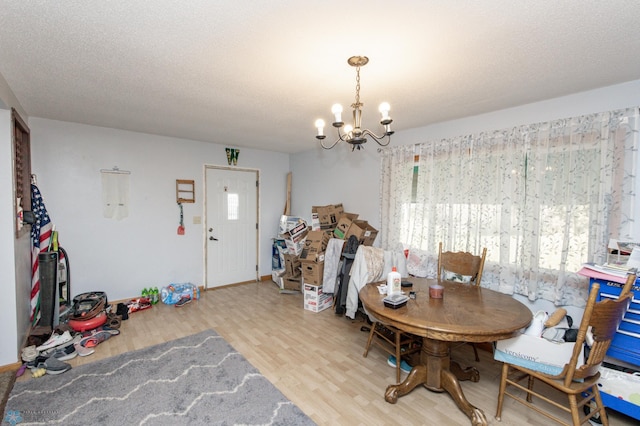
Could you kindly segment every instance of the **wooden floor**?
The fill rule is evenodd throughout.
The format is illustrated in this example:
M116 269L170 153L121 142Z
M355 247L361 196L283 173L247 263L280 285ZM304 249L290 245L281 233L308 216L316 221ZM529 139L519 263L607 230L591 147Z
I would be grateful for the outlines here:
M131 314L129 320L123 322L120 334L100 344L93 355L83 358L77 357L69 362L74 366L88 363L124 352L139 349L209 329L217 331L283 393L319 425L386 425L393 424L416 425L470 425L469 421L446 393L434 393L420 386L393 405L384 401L384 390L395 380L395 369L388 366L382 351L374 346L366 359L362 355L368 334L359 330L365 324L362 319L351 320L335 314L331 309L316 314L303 309L303 296L299 294L280 294L271 280L202 292L201 299L180 308L159 304L150 309ZM481 373L481 379L479 383L461 382L467 400L484 411L490 425L549 425L551 421L540 417L511 399L506 398L501 423L494 419L500 366L488 352L480 351L481 361L477 364L473 358L473 350L468 344L453 350L454 358L464 366L475 365ZM609 412L611 426L638 424L635 420L616 412ZM36 380L26 374L18 380Z

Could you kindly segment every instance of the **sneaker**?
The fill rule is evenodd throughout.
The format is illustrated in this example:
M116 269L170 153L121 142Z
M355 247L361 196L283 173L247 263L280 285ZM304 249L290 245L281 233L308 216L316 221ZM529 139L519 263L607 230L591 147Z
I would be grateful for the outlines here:
M53 357L49 357L44 363L43 367L46 371L47 374L56 375L61 374L71 369L71 365Z
M48 356L38 355L34 360L30 361L25 364L28 368L32 370L34 369L41 368L46 360L48 359Z
M94 353L96 351L92 348L84 347L79 343L75 343L74 346L78 355L82 357L88 356Z
M412 368L405 360L401 360L401 362L400 367L402 371L406 373L410 373ZM396 368L396 360L395 356L391 355L388 359L387 362L389 366Z
M51 353L50 357L56 358L61 361L69 360L75 358L78 354L73 344L58 348L53 352Z
M80 345L88 348L92 348L103 342L108 339L113 335L112 331L116 331L119 335L119 330L115 330L109 329L111 331L104 330L96 331L94 330L91 334L84 337L77 343Z
M24 347L21 353L21 359L25 362L29 362L34 360L38 356L38 352L35 345Z
M39 354L45 356L49 356L54 352L61 348L65 348L69 346L72 346L76 343L80 341L82 337L83 337L81 333L74 333L72 338L70 341L66 342L54 347L44 350Z
M529 327L525 330L524 334L527 335L537 337L541 337L544 329L544 324L548 318L548 314L544 311L538 311L533 317L533 319Z
M181 307L191 302L192 301L190 297L184 296L174 305L177 307Z
M68 330L61 334L60 335L54 332L48 340L41 345L35 348L37 351L41 351L61 345L72 340L72 337Z

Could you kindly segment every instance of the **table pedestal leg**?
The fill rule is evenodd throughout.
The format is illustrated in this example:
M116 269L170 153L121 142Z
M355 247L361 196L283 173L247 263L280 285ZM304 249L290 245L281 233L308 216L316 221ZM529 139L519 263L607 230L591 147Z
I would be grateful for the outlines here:
M450 370L455 376L459 381L463 381L470 380L473 382L478 382L480 378L479 372L476 368L472 367L462 368L456 361L451 361Z
M476 381L479 377L476 370L474 374L471 368L464 370L456 363L451 363L449 342L447 342L424 338L421 353L421 364L413 368L405 380L401 384L388 386L385 393L385 400L390 403L396 403L398 398L408 393L416 387L421 384L431 391L440 392L447 391L461 410L469 417L473 425L487 426L486 417L482 411L469 403L466 399L459 384L457 375L462 376L461 380L469 380Z

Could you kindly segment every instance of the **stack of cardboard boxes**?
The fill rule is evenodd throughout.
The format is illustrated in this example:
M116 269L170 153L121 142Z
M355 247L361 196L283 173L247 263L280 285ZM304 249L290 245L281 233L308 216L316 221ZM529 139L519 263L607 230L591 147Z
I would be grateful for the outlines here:
M316 312L329 308L332 303L332 295L323 293L322 289L323 281L325 251L330 238L336 238L348 240L351 235L355 235L360 243L364 245L373 245L378 231L364 220L359 220L357 214L345 213L342 204L312 207L312 224L310 230L303 220L295 220L288 216L284 216L281 220L281 240L276 240L274 244L274 257L277 249L281 254L283 268L272 273L274 280L284 292L297 291L304 291L304 308ZM284 240L284 244L277 242ZM273 266L277 263L274 259Z

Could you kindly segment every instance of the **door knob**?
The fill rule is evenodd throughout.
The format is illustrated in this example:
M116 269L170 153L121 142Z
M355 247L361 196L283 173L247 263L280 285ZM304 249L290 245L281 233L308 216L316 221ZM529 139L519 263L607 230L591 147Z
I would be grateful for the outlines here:
M218 241L218 239L212 236L211 237L210 235L209 240L215 241Z

